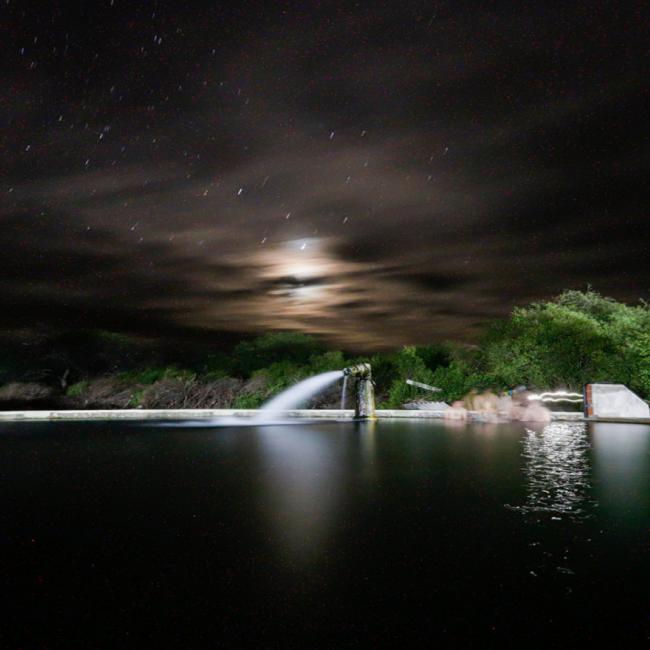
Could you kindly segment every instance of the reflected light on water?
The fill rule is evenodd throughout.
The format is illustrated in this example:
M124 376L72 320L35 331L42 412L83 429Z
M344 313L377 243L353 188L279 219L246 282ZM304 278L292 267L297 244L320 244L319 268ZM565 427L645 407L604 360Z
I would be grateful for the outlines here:
M377 455L377 425L376 421L369 421L362 424L362 428L359 432L359 439L361 446L361 469L362 475L366 484L373 482L376 478L377 472L376 453Z
M603 503L620 517L633 510L648 508L650 497L648 493L649 479L647 475L648 455L650 451L650 426L608 423L593 423L592 428L592 435L594 450L594 466Z
M591 490L591 477L589 460L590 446L585 423L552 422L539 432L527 427L524 435L522 452L527 491L527 497L525 505L516 509L526 512L548 513L579 518L585 516L587 506L592 503Z
M274 538L279 544L283 553L296 562L307 561L321 550L329 535L339 501L342 485L341 470L342 460L337 452L336 438L329 431L305 433L300 426L293 429L275 427L259 429L259 438L262 449L263 477L267 505L265 511L270 518Z

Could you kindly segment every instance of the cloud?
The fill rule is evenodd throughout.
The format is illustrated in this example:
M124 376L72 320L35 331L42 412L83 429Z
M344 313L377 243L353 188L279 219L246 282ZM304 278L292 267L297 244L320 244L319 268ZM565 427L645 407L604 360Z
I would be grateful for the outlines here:
M0 90L0 111L8 127L0 137L0 235L7 251L0 263L1 321L8 328L34 323L129 328L147 331L245 332L297 328L357 347L381 347L448 337L472 339L487 320L507 313L514 305L591 282L621 299L650 298L644 273L648 159L638 127L644 124L642 71L638 55L646 43L643 23L597 2L586 16L580 7L541 8L523 12L418 2L401 7L360 7L325 2L307 14L301 7L257 13L210 9L201 18L169 5L176 26L156 26L162 45L141 36L154 27L137 12L102 13L102 24L89 21L81 41L65 45L62 17L53 16L46 46L27 44L28 55L19 55L30 18L9 9L6 81Z

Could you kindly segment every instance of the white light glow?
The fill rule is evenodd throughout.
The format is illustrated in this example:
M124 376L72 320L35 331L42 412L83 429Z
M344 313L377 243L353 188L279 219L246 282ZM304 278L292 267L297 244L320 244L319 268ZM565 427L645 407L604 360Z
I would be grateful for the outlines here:
M555 403L558 402L562 402L579 403L583 401L583 396L579 393L570 392L559 390L561 391L548 392L544 392L540 394L532 394L528 396L528 400L534 401L551 402Z

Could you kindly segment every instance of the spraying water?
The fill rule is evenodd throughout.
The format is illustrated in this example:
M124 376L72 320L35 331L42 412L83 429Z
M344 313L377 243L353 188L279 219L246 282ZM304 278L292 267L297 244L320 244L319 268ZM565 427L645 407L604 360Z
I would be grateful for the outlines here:
M327 372L314 376L302 381L281 393L264 405L254 419L267 421L276 419L282 412L295 409L308 399L343 377L343 372L339 370Z
M341 398L341 410L344 410L346 405L346 397L348 378L348 377L347 373L344 377Z
M283 412L298 408L302 403L342 378L345 374L340 370L323 373L309 378L298 383L281 393L261 407L257 414L252 417L231 416L193 422L183 422L182 427L245 427L265 425L290 424L299 424L301 420L280 419ZM159 423L154 426L165 427L178 427L179 423ZM345 376L344 389L342 400L344 405L347 376Z

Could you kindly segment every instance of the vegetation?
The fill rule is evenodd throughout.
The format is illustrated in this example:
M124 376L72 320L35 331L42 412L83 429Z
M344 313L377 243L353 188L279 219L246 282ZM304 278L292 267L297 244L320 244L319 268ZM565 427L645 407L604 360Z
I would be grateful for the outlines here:
M371 362L380 406L396 408L413 399L433 398L404 382L408 378L442 388L442 392L434 399L457 400L473 388L499 390L522 384L534 388L579 390L584 383L597 381L622 382L646 399L650 396L650 307L644 302L632 307L590 291L566 291L554 300L516 308L508 318L491 325L475 347L447 344L408 346L394 352L360 356L329 350L315 338L300 333L273 333L240 342L230 350L204 349L191 354L179 349L175 357L127 337L105 332L70 334L34 346L31 357L20 348L8 346L0 367L0 404L48 400L58 407L134 408L176 408L221 407L254 408L284 388L308 376L363 361ZM310 406L337 405L338 388L316 399Z
M623 383L645 398L650 397L650 310L646 303L631 306L603 297L593 290L583 291L566 291L553 301L538 303L514 310L510 318L492 326L474 354L457 359L446 371L440 371L435 379L450 392L457 394L471 385L477 387L489 386L499 388L522 384L537 388L565 388L578 391L585 383L598 381ZM455 392L454 385L462 375L469 381Z

